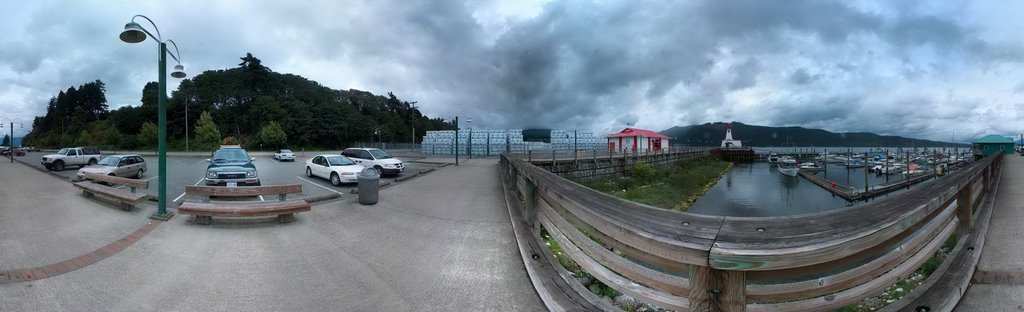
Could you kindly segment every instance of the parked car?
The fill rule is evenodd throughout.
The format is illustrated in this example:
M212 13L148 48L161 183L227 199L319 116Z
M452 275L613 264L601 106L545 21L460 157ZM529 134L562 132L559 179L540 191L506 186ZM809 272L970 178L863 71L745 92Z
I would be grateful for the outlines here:
M344 183L353 183L357 182L357 174L366 168L362 165L356 164L353 160L341 155L318 155L306 161L306 173L307 177L319 177L327 179L331 181L332 185L338 186Z
M22 148L18 148L13 150L13 154L16 156L25 156L26 154L26 150ZM12 150L5 149L1 151L0 150L0 155L7 156L11 154Z
M101 158L100 151L97 147L77 147L73 148L62 148L55 154L51 154L43 156L41 162L46 169L60 171L69 166L75 166L82 167L95 164Z
M344 156L348 157L357 163L368 168L374 168L379 175L398 175L404 171L404 164L399 160L394 158L384 151L376 148L349 148L340 153Z
M207 185L226 186L230 187L241 186L261 186L257 170L253 162L256 158L250 158L246 150L236 145L229 146L223 146L212 153L212 159L206 159L210 163L207 168L205 179Z
M279 161L295 161L295 156L294 154L291 150L287 149L280 149L276 151L273 158Z
M90 173L122 177L127 177L142 178L148 169L145 160L139 155L132 154L128 155L113 155L105 157L99 160L95 165L92 165L79 169L77 175L80 181L85 179L85 173Z

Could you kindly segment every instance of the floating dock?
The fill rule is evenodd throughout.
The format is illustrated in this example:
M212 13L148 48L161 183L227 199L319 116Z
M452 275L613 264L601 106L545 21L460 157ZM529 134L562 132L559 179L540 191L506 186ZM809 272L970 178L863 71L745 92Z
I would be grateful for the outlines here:
M885 184L870 186L866 191L862 188L856 188L840 184L835 181L831 181L816 175L813 171L800 170L799 175L817 185L829 191L833 194L841 197L849 201L865 200L873 197L879 195L894 191L929 179L935 176L932 172L912 175L909 179L905 178Z

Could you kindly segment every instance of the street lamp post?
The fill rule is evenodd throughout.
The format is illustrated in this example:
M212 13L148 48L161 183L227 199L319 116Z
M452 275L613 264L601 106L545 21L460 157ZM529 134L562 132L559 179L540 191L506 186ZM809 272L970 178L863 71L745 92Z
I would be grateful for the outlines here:
M148 37L154 37L158 44L158 154L158 211L149 218L161 220L168 220L173 214L166 210L168 198L166 191L167 160L166 113L167 98L166 89L166 57L169 53L177 63L170 75L175 78L184 78L186 75L180 62L180 52L173 40L163 40L158 28L152 20L142 15L135 15L125 26L119 37L125 43L140 43ZM138 17L142 17L151 24L156 32L155 36L133 20ZM170 42L175 47L175 52L171 53L167 48L166 42Z
M9 118L3 118L0 122L0 127L2 127L2 123L5 122L9 123L10 127L10 131L8 149L9 154L10 158L10 162L13 163L14 161L14 136L13 134L14 124L17 123L19 124L19 127L23 127L23 124L20 119L16 118L13 119Z

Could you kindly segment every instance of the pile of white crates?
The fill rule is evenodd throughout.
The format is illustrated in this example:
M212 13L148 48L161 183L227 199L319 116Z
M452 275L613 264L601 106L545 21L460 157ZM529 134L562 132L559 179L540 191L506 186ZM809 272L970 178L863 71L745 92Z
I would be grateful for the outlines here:
M581 131L551 130L551 143L539 142L523 142L522 129L502 129L496 130L478 129L476 130L460 130L458 134L458 146L460 155L471 153L475 155L498 155L507 151L516 152L539 151L568 151L579 150L584 151L605 149L605 139L591 132ZM453 155L455 148L456 133L452 130L444 131L427 131L422 140L421 151L425 154Z

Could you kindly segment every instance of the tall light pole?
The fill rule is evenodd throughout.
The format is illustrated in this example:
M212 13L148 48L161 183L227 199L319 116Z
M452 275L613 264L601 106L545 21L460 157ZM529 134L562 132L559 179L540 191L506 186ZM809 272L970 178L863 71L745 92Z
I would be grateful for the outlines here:
M179 59L180 53L176 44L171 40L165 40L174 46L176 52L170 53L155 23L147 17L142 15L135 15L125 26L119 37L125 43L139 43L145 40L147 36L154 37L158 44L158 154L158 211L149 218L160 220L168 220L173 214L166 210L168 198L166 193L167 179L167 167L166 106L167 99L166 86L166 57L169 53L177 63L170 75L175 78L182 78L186 76ZM155 36L133 20L137 17L141 17L150 22L156 32Z
M10 162L13 163L14 161L14 136L13 134L14 124L17 123L19 124L19 127L23 127L23 124L20 119L16 118L13 119L9 118L3 118L0 122L0 127L2 127L2 123L5 122L9 123L10 127L10 131L8 149L9 154L10 158Z

